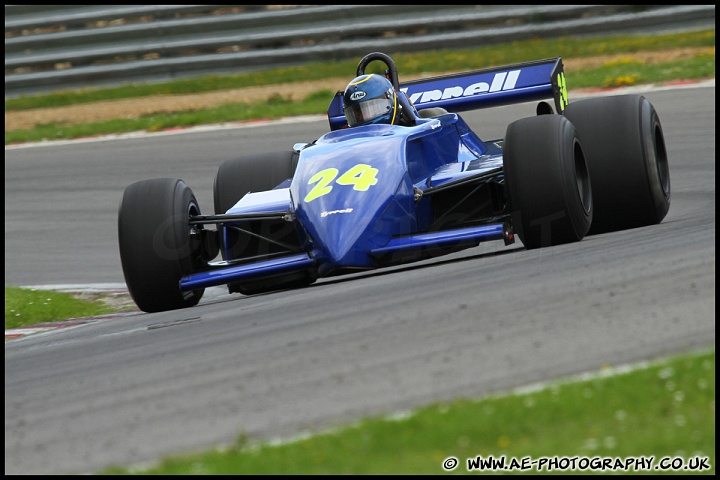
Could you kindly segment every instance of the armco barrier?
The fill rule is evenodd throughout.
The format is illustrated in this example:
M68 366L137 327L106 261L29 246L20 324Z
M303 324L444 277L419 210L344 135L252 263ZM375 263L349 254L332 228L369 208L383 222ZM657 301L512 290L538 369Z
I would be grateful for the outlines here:
M308 63L322 60L355 58L371 51L404 52L466 47L539 37L598 33L613 30L631 31L641 27L658 27L685 22L702 21L714 26L715 5L663 6L602 5L493 6L441 5L326 5L292 6L203 5L67 6L5 5L5 97L64 89L113 85L134 82L154 82L212 73L233 73Z

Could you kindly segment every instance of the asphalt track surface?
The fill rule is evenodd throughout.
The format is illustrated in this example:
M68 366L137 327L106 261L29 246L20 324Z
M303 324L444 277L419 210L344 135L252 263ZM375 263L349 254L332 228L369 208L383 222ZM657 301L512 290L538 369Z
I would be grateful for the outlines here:
M187 310L153 314L138 313L5 341L5 474L91 473L107 466L150 462L166 455L233 442L242 433L253 439L286 438L374 415L398 413L426 403L488 394L570 375L715 346L715 85L709 85L643 91L659 111L670 159L672 206L660 225L589 237L575 244L527 252L519 243L505 248L501 241L421 263L323 280L306 289L252 296L226 295L221 288L211 288L199 306ZM117 210L124 187L135 181L155 177L182 177L195 192L204 213L212 213L212 180L221 161L244 154L290 147L294 142L310 141L328 130L326 120L312 120L134 138L5 149L5 285L123 285L117 245ZM464 114L483 139L501 138L508 122L534 113L533 103Z

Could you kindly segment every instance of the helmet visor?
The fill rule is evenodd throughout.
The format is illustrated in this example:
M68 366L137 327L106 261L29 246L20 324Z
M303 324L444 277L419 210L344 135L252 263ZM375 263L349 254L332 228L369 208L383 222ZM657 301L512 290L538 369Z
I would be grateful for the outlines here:
M359 102L346 106L344 112L349 126L351 127L371 121L391 111L393 106L391 100L383 96Z

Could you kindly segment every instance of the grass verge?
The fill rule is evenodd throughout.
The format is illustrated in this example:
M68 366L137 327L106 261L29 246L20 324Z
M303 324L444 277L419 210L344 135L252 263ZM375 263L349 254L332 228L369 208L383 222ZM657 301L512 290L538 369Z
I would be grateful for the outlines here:
M5 286L5 329L26 327L45 322L52 322L66 320L74 318L81 318L112 313L119 309L110 306L99 299L93 300L78 299L67 293Z
M444 474L443 463L452 457L459 462L452 472L583 474L694 473L715 474L715 350L708 351L684 355L652 364L642 364L631 369L607 368L590 377L554 383L543 387L475 400L461 399L448 403L437 403L396 418L370 418L352 426L281 444L250 445L242 434L232 447L203 453L167 458L151 468L109 468L100 474L262 474L279 475L296 474L313 475L336 474ZM506 459L506 468L515 458L517 469L475 470L467 463L478 458ZM644 466L633 459L653 460Z

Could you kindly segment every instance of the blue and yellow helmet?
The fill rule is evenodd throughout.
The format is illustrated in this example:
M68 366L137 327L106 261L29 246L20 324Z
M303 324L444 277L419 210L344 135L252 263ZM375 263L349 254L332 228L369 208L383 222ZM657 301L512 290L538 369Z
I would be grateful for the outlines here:
M349 127L382 123L387 124L395 123L397 108L397 98L395 90L389 80L379 74L365 74L356 78L349 83L344 92L343 99L344 113Z

